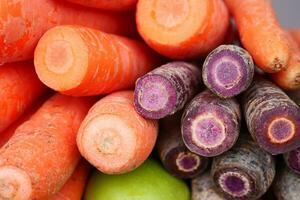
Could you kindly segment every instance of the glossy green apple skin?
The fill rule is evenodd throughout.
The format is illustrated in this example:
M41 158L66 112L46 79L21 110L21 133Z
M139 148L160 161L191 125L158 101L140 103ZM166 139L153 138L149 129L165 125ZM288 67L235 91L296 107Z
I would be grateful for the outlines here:
M145 163L135 170L129 173L121 175L106 175L99 172L95 171L92 175L87 186L85 194L85 200L190 200L190 192L188 187L183 181L176 178L167 173L165 169L158 163L154 160L148 159Z

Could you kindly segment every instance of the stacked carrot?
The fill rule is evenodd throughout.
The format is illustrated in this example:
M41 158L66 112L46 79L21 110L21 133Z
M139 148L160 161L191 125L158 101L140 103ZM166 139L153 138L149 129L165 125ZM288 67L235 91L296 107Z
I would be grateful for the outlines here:
M114 200L120 199L117 194L109 194L111 184L122 192L122 199L158 199L162 197L177 200L177 188L183 187L185 198L190 198L185 182L177 182L177 178L192 179L192 200L263 199L266 192L274 193L279 199L298 200L299 195L294 194L300 181L300 28L283 30L277 19L270 0L87 0L1 0L0 8L0 199L22 200L63 199L80 200L83 196L91 167L107 175L99 176L95 173L89 183L86 198ZM138 176L145 168L150 177L159 170L155 170L156 164L143 165L153 151L157 151L157 157L170 175L163 171L150 191L142 186L128 190L127 182L133 175L140 184L148 182L147 176ZM153 191L160 191L166 185L174 191L169 194L158 196ZM274 155L284 154L281 165L275 168ZM258 76L255 67L262 72ZM110 184L100 186L97 182ZM290 90L289 97L284 90Z

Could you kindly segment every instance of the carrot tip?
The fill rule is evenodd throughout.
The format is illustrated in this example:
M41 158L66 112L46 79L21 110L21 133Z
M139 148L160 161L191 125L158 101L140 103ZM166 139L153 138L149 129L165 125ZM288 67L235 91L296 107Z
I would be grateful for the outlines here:
M31 182L31 180L27 173L20 169L12 166L3 166L5 167L0 167L0 199L21 200L26 200L30 198L32 189Z

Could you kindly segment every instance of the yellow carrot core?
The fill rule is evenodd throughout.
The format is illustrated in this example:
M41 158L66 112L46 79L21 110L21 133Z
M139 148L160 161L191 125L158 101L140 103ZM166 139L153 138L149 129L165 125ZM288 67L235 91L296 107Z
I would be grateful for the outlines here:
M273 120L272 120L268 128L268 136L271 142L274 143L278 144L285 143L292 139L294 137L295 133L295 127L294 123L290 120L286 118L277 118Z

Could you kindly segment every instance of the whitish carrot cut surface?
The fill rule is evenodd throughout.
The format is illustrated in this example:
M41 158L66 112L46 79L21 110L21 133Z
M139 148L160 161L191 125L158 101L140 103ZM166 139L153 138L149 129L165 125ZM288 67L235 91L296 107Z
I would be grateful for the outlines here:
M285 37L284 32L281 28L279 22L278 22L270 0L224 0L230 12L232 13L235 20L242 44L246 49L252 56L256 64L264 71L270 73L274 73L282 70L286 68L289 58L289 47L287 39Z
M67 1L79 4L85 6L102 9L105 10L117 10L115 11L129 10L134 9L135 6L138 0L67 0Z
M145 161L150 154L154 146L157 137L158 127L157 121L145 119L136 112L133 105L133 91L123 91L110 94L99 101L92 107L83 122L79 130L77 138L77 144L80 152L87 160L99 170L108 174L117 174L129 172L136 168Z
M30 62L27 63L23 62L17 63L12 63L4 65L0 67L0 104L0 132L4 130L21 116L46 90L46 87L39 80L34 70L34 65Z
M103 94L118 90L132 88L136 79L154 68L157 64L157 58L150 49L143 44L134 40L129 39L80 26L58 26L46 32L39 42L35 52L35 59L34 59L36 71L39 77L46 85L55 90L65 94L77 96L83 96Z
M37 43L41 36L49 29L58 25L73 24L82 25L101 30L106 32L130 36L137 36L136 26L134 22L134 17L132 13L118 13L105 11L101 11L81 6L61 0L1 0L0 7L0 64L3 63L27 60L33 57L33 53Z
M139 32L145 41L154 49L161 54L174 59L185 59L194 58L200 55L204 55L222 43L224 39L229 23L229 15L227 9L222 0L151 0L139 0L137 7L136 19Z
M39 110L27 121L17 128L14 135L10 139L0 150L0 199L20 200L35 199L47 199L60 190L64 184L72 174L76 167L80 159L80 154L76 145L76 137L79 126L86 114L92 103L92 99L83 99L59 95L55 95L45 102Z

